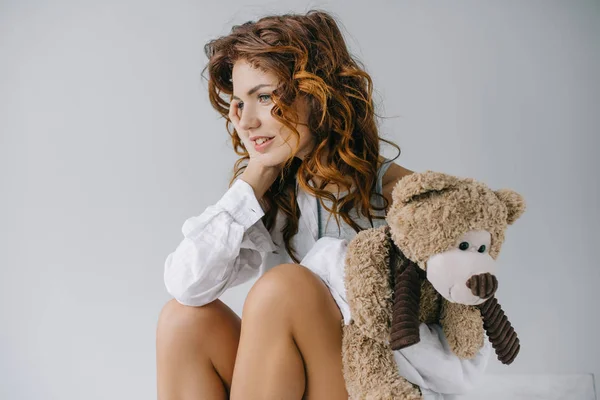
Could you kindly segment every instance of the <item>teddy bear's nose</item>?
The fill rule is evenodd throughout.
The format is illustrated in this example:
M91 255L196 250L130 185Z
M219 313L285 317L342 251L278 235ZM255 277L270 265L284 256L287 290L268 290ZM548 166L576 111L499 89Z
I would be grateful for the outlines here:
M490 297L495 293L498 287L498 282L496 277L490 273L481 273L483 274L474 275L470 277L466 284L473 294L483 299Z

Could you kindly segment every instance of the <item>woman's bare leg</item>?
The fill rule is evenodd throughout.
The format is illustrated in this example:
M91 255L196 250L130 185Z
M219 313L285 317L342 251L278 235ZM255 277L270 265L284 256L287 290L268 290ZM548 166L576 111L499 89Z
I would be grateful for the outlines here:
M241 323L239 318L232 310L219 300L201 307L192 307L182 305L173 299L164 306L159 318L156 343L158 400L190 400L194 399L219 400L226 399L231 386L233 370L240 334Z
M306 268L296 264L286 264L274 268L262 276L251 289L244 305L240 343L235 365L231 395L232 399L264 400L277 399L348 399L342 372L341 344L342 340L342 316L329 291L319 278Z

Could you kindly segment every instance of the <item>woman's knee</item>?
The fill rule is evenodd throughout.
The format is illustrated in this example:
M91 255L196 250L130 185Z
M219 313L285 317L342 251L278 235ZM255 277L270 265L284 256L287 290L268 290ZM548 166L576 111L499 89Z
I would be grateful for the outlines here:
M267 315L276 315L280 317L298 309L322 308L328 302L333 302L330 292L318 276L304 266L297 264L282 264L271 269L258 279L249 292L244 305L244 315L258 311Z
M216 300L203 306L197 307L183 305L173 299L165 304L159 316L157 327L157 342L163 341L180 340L187 338L194 341L203 341L207 340L218 331L229 330L239 331L240 319L232 310L219 300Z
M159 399L201 398L205 396L212 398L223 398L230 386L240 335L240 320L235 313L219 300L200 307L185 306L172 299L163 308L158 319L156 339L157 372Z

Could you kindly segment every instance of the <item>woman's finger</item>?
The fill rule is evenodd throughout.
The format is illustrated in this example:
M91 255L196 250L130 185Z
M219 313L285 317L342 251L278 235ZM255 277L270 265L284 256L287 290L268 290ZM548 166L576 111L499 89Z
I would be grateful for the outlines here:
M229 112L228 114L229 118L232 122L237 131L238 122L239 124L239 119L238 110L239 110L237 101L232 100L230 104Z
M239 124L240 119L239 114L239 109L238 102L234 100L231 100L230 106L228 114L229 118L246 149L248 149L250 155L252 155L253 151L251 143L248 142L248 133L241 130L240 131Z

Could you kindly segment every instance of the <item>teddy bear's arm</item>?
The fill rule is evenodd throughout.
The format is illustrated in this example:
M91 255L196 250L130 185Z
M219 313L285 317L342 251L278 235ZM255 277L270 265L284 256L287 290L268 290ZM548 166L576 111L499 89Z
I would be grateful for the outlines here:
M482 304L478 306L482 315L485 329L499 360L504 364L510 364L516 357L520 349L520 342L514 329L507 318L496 298L493 297Z

